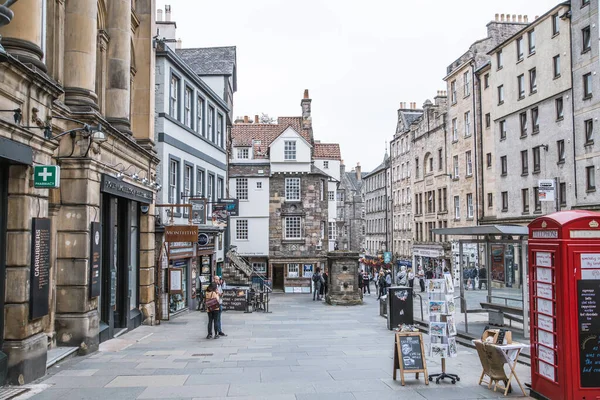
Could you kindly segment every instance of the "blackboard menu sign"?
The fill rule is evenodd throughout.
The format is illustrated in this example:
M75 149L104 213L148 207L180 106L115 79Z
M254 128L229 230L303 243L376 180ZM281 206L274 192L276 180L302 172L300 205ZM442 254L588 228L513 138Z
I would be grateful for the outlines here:
M587 333L591 332L600 333L600 280L578 280L578 296L579 318L579 331L582 333Z
M30 275L30 293L29 316L31 320L40 318L48 314L49 310L50 263L51 229L50 219L46 218L32 218L31 264Z
M420 370L424 369L423 362L424 355L422 353L421 336L409 336L399 335L399 339L401 355L400 359L403 370Z
M244 311L246 310L247 302L246 297L247 291L243 289L224 289L222 296L222 304L223 310Z
M579 328L580 372L580 379L581 387L600 387L600 383L597 378L600 376L600 323L599 319L600 307L600 280L580 280L578 282Z
M404 373L415 373L416 378L419 379L419 373L424 373L425 383L428 384L428 378L423 341L421 333L415 332L400 332L395 334L394 353L394 364L393 379L396 380L397 369L400 369L401 380L401 384L405 386Z
M89 297L92 298L98 297L100 294L101 281L100 280L100 268L102 261L102 225L98 222L91 222L91 235L90 258L89 262L90 268L89 293Z

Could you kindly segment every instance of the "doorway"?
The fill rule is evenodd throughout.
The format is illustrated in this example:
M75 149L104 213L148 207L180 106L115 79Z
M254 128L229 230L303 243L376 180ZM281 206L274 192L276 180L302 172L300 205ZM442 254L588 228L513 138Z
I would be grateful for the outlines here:
M284 289L284 272L283 265L273 265L273 288L274 290L283 291Z

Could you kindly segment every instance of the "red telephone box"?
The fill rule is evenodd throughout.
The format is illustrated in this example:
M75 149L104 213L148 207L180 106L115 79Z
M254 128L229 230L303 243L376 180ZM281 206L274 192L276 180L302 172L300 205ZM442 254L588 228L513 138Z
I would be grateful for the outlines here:
M600 213L580 210L559 212L535 219L529 226L529 275L531 342L531 396L538 398L547 398L553 400L600 400Z

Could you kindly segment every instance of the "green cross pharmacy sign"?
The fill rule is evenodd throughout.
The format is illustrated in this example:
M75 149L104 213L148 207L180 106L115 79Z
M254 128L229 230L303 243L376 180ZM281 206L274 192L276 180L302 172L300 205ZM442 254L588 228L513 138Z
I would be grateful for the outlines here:
M34 167L34 188L58 188L60 185L60 167L55 165L39 165Z

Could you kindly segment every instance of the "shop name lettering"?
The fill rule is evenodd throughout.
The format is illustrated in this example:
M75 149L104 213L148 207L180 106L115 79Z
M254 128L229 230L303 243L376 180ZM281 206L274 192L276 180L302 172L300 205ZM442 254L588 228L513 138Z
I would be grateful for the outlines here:
M193 230L170 230L166 232L168 236L179 235L195 235L197 231Z
M41 230L36 230L35 241L35 253L34 272L34 276L39 278L40 274L40 260L41 254L40 256L41 240Z
M150 200L152 200L152 193L141 190L133 188L135 187L128 186L118 183L112 182L107 180L105 183L105 188L115 190L123 193Z

